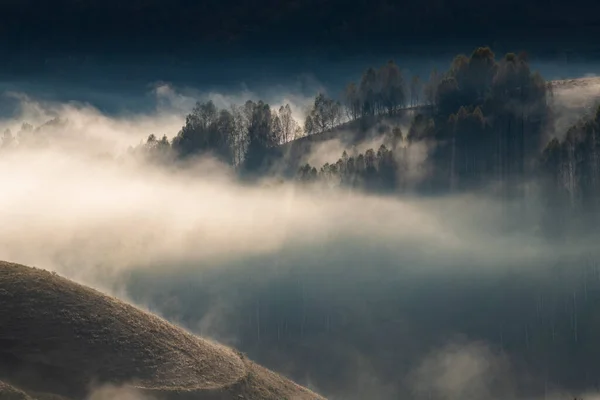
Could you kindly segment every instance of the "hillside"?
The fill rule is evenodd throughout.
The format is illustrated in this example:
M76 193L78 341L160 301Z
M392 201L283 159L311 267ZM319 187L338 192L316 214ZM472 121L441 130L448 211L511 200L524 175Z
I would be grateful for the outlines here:
M309 154L328 153L319 165L325 162L335 162L342 154L345 149L349 151L356 146L361 152L368 149L360 147L361 143L366 145L381 141L383 135L391 133L393 128L399 126L405 133L416 111L414 108L409 108L399 115L391 116L381 116L374 119L364 120L362 119L343 123L327 131L299 138L281 145L277 150L274 161L268 161L275 167L276 171L290 177L297 173L298 168L308 163L312 164L315 161L309 158ZM417 110L426 112L430 109L425 106ZM389 146L391 143L383 143Z
M1 381L0 382L0 400L31 400L31 397L25 393Z
M89 392L90 387L107 383L134 387L154 398L219 399L321 399L321 397L251 362L233 350L192 335L162 319L115 299L46 271L0 261L0 378L34 398L44 399L48 396L34 396L36 392L50 393L73 399L85 397Z
M363 152L370 147L375 147L382 144L391 145L382 140L382 134L391 132L394 127L400 127L405 135L416 113L428 114L431 110L430 106L424 105L415 107L406 108L402 114L391 117L384 115L368 120L357 120L343 123L327 131L299 138L284 144L279 147L274 161L269 161L277 171L287 176L294 176L300 167L308 163L316 167L320 167L326 162L336 162L344 150L350 152L356 146L358 151ZM553 135L560 136L583 116L595 109L600 99L600 78L594 77L580 78L548 81L553 91L554 100L551 104L554 111L555 123ZM314 157L319 152L322 156ZM315 159L320 161L314 163Z
M600 100L600 78L596 77L589 77L575 79L557 80L549 82L553 89L554 99L553 103L556 123L555 124L555 135L562 136L567 130L581 119L595 110Z

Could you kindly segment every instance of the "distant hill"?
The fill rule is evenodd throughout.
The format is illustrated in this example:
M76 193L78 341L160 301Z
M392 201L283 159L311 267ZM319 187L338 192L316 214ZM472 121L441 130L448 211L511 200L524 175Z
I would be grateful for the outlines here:
M89 395L90 389L105 384L129 387L151 395L153 399L274 399L323 399L308 390L255 364L236 351L190 334L160 318L116 299L70 281L50 272L0 261L0 380L0 399L60 399L79 399Z
M405 109L401 115L391 117L387 116L374 117L367 121L361 119L341 124L330 130L293 140L280 146L275 160L270 163L277 171L287 176L292 176L297 172L298 168L311 161L309 155L319 150L326 152L330 147L339 150L329 162L335 162L341 155L344 150L350 150L361 143L370 144L380 144L375 139L386 133L390 133L393 127L399 126L406 135L412 117L418 113L429 113L432 107L425 105ZM548 81L553 90L555 100L553 105L556 119L554 134L560 135L587 113L595 109L600 100L600 77L587 77L581 78ZM325 142L336 141L335 145L323 147ZM325 163L321 160L315 167L320 167ZM380 142L389 145L384 140ZM368 150L360 148L362 152Z

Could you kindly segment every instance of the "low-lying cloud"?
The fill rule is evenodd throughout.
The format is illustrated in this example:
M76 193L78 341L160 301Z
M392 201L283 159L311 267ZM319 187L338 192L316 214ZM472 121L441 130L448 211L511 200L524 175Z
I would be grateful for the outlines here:
M450 343L426 356L409 376L410 383L415 393L418 398L443 399L453 400L457 399L491 399L514 398L513 378L509 361L503 354L496 352L483 343Z
M73 153L79 152L86 154L107 152L111 154L118 154L124 152L128 146L135 146L152 134L158 137L165 135L170 137L176 134L183 124L185 113L184 109L174 110L170 108L158 109L154 114L139 114L113 117L105 115L90 104L77 102L65 103L58 103L36 99L21 93L7 93L3 95L16 99L19 105L16 114L8 119L0 120L0 131L10 130L12 135L17 135L23 130L23 124L29 124L34 129L44 125L44 135L48 137L50 146L61 147L72 147Z
M436 264L447 264L446 259L472 259L484 265L491 259L502 259L505 264L519 261L522 256L543 259L548 248L542 239L520 233L504 234L494 223L502 211L502 205L492 200L466 195L441 199L385 198L354 193L325 193L288 184L268 187L240 185L226 174L226 167L222 167L223 174L204 175L160 170L142 162L120 163L92 158L84 153L67 153L57 149L19 150L0 155L0 217L4 226L0 236L0 254L7 259L59 269L69 266L80 271L103 266L114 269L135 267L149 263L193 262L208 269L216 260L242 258L257 254L274 253L290 248L321 246L352 241L374 242L394 249L401 261L421 256Z

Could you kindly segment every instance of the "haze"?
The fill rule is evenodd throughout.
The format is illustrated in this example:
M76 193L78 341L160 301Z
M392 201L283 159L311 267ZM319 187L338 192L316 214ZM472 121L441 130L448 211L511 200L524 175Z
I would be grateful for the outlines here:
M597 258L596 236L573 231L559 241L546 235L539 223L542 210L534 181L529 197L512 203L501 202L486 188L470 192L424 197L411 194L388 196L267 179L251 183L239 181L230 167L211 157L198 157L181 168L165 167L127 153L128 146L135 146L151 133L176 135L193 101L164 84L150 93L163 101L154 112L114 116L104 114L89 104L40 101L24 95L12 95L20 103L18 114L0 124L16 133L24 121L38 126L57 117L58 125L46 127L49 146L21 145L15 149L4 149L0 158L0 258L53 270L76 280L110 292L159 313L193 331L244 349L252 356L335 399L395 398L408 387L419 395L453 399L470 397L497 399L513 396L517 387L525 385L516 371L527 372L493 343L487 343L469 321L476 317L468 304L490 304L505 291L517 290L509 283L489 286L510 277L524 286L538 287L560 260L567 263ZM314 147L306 159L311 163L334 162L346 145L340 141ZM559 101L564 110L581 109L573 94L567 91ZM224 99L222 107L246 96L248 92L237 95L199 95L205 98ZM546 381L547 397L562 395L562 388ZM248 309L253 333L239 329ZM304 361L296 358L305 333L307 337ZM324 376L318 363L338 371L331 377ZM331 340L339 330L345 331L337 346ZM461 304L445 311L441 307L445 301ZM280 99L300 98L296 94L280 93ZM377 146L365 141L358 151ZM296 326L295 336L282 332ZM305 109L297 105L297 115L304 115ZM532 371L534 381L542 379Z

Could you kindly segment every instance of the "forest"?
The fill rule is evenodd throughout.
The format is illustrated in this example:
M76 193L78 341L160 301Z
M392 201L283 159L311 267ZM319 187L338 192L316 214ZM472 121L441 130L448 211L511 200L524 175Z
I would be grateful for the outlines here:
M420 193L438 193L470 190L483 187L494 187L498 194L509 197L522 195L524 182L534 179L547 183L544 188L572 205L591 206L598 190L598 169L596 136L600 112L571 128L567 134L555 132L562 140L549 135L553 121L551 103L553 91L540 74L531 70L527 55L510 53L498 59L489 47L476 48L470 56L457 55L446 72L433 71L425 82L417 76L404 77L399 66L393 60L378 68L367 68L359 82L350 82L337 100L324 93L317 94L303 121L296 121L288 104L276 110L261 101L248 101L242 106L219 110L210 102L198 104L188 116L182 129L171 141L151 135L139 151L172 161L210 152L242 173L267 174L273 161L284 157L281 150L283 143L294 145L299 138L334 131L350 125L365 132L382 119L411 113L411 122L406 132L393 124L383 133L387 139L382 146L359 153L344 152L336 162L319 165L304 165L298 169L296 179L302 182L325 182L329 185L392 193L410 190ZM408 172L412 148L428 148L426 178L415 181L410 179Z
M289 148L307 137L318 138L321 133L349 129L366 132L384 118L389 122L381 134L386 138L382 146L364 151L344 151L337 161L320 165L305 164L298 168L295 179L303 183L316 183L384 193L416 192L420 194L457 192L486 188L505 198L522 198L527 184L534 181L541 192L550 195L553 207L567 206L594 210L599 188L597 142L596 137L600 121L600 108L593 116L584 118L567 132L553 132L552 89L540 74L531 70L526 53L509 53L499 59L489 47L479 47L470 56L457 55L444 73L433 70L426 81L417 76L404 77L400 66L391 60L380 67L366 69L358 82L350 82L338 97L318 92L303 121L296 120L289 104L277 108L259 100L220 109L211 101L198 102L186 118L182 129L170 139L165 135L150 134L145 142L131 149L129 153L161 163L172 164L209 154L229 165L242 176L262 176L278 172L272 167L285 161L284 144ZM43 126L37 128L25 123L17 134L5 131L1 143L2 148L44 142ZM416 150L426 149L426 158L416 181L411 160ZM407 129L395 124L393 119L408 115L412 119ZM55 120L46 124L60 124Z

